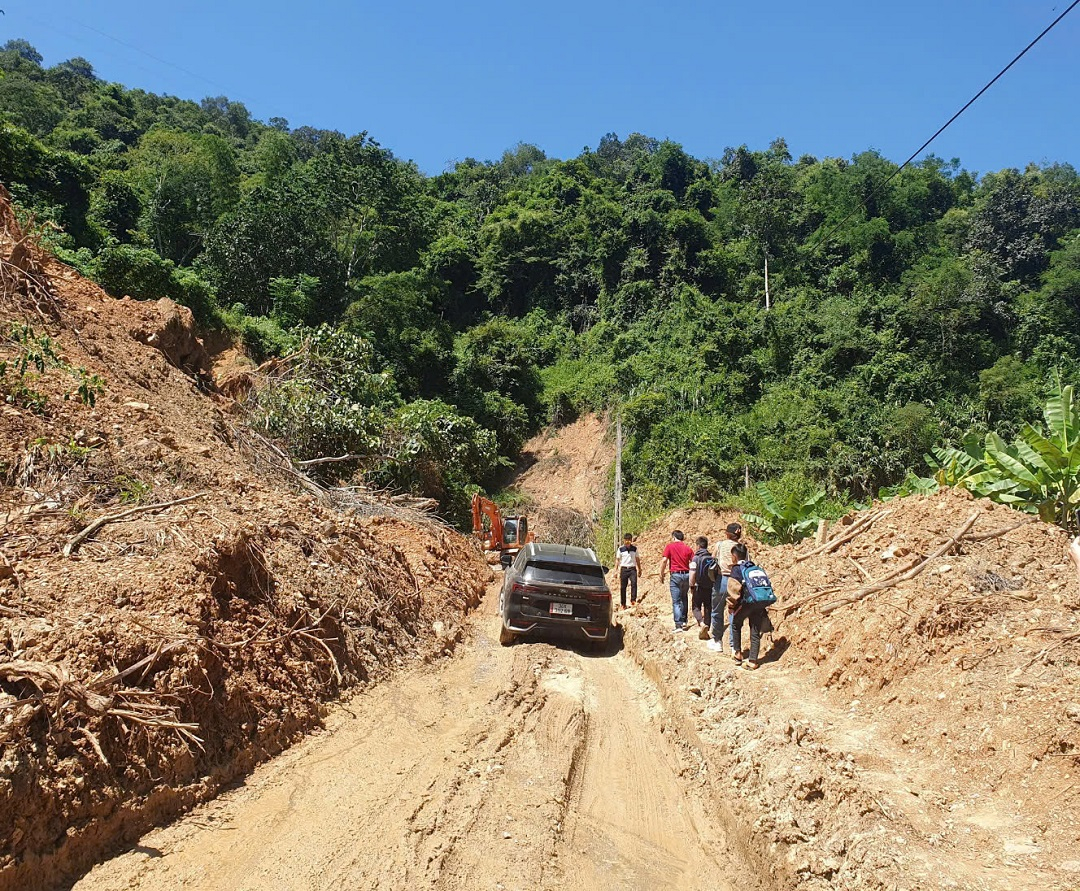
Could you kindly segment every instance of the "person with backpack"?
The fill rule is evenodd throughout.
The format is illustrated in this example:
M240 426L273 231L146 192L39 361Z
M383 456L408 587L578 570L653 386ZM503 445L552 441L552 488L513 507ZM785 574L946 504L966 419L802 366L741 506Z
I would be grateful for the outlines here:
M716 561L709 550L708 539L700 535L696 540L697 549L689 565L689 585L691 592L692 612L697 622L700 640L708 640L710 636L710 626L713 603L712 591L716 576Z
M712 595L711 639L707 647L712 651L722 652L724 634L729 626L725 621L725 601L732 567L736 561L732 555L732 548L741 541L742 529L740 523L734 522L727 525L724 538L717 545L715 551L716 574Z
M673 530L670 542L664 548L659 574L661 585L670 569L669 589L672 601L675 634L685 631L688 601L689 579L689 565L694 553L684 540L684 533L680 530Z
M736 664L743 664L741 633L744 622L748 622L750 627L750 648L745 667L750 670L758 668L761 636L764 631L772 629L767 614L767 607L775 603L777 599L768 576L762 568L749 560L746 545L740 542L733 547L732 553L738 562L732 568L728 588L727 603L731 617L732 656Z

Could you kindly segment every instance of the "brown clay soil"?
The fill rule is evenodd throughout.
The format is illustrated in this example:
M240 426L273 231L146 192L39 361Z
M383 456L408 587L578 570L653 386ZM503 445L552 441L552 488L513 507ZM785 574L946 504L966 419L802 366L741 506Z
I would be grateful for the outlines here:
M471 541L411 511L355 500L345 507L297 488L297 477L246 433L233 401L214 392L209 361L187 310L172 303L117 300L24 242L4 196L0 196L0 360L9 359L0 411L0 890L59 887L111 850L215 792L321 724L329 701L342 692L454 649L467 611L477 604L491 573ZM7 332L28 323L35 339L47 335L60 362L14 374L19 351ZM101 377L105 388L92 408L75 398L78 366ZM115 518L94 531L94 521Z
M690 714L685 736L709 764L711 785L734 806L773 873L777 888L898 888L1073 889L1080 887L1080 607L1076 572L1066 558L1067 537L1061 530L1009 509L956 491L878 504L879 518L833 552L803 559L817 544L769 548L751 542L751 555L767 568L782 600L772 614L776 630L767 640L765 661L755 673L736 668L729 655L711 652L693 634L671 635L670 598L654 574L671 528L715 538L736 513L701 509L675 512L638 541L650 574L643 603L623 620L627 648L648 668L662 693ZM852 594L917 564L950 541L973 515L970 535L911 579L849 604ZM833 528L831 541L839 541L868 511Z
M80 891L118 891L131 888L228 890L239 889L556 889L677 889L720 891L741 886L737 839L718 821L697 760L672 734L665 702L626 653L605 657L539 642L503 648L497 644L496 585L472 625L471 641L449 663L408 672L355 698L329 721L325 730L254 773L247 782L167 828L148 834L131 851L94 869L74 887Z
M672 635L668 593L655 576L663 543L673 527L715 538L735 513L701 508L673 513L639 539L647 574L639 607L619 615L622 647L605 654L533 641L499 648L491 573L466 539L414 516L370 503L343 511L323 497L296 494L295 481L245 434L232 401L213 391L210 360L192 333L190 316L171 304L115 300L43 257L52 292L43 296L6 268L1 323L26 320L53 337L65 359L103 376L107 386L94 409L68 398L71 376L55 368L31 384L47 397L41 414L16 404L2 407L0 565L0 888L161 889L471 888L1028 889L1067 891L1080 885L1080 596L1061 530L957 493L902 499L847 518L831 530L832 551L751 544L781 594L762 668L747 672L691 634ZM602 506L610 452L601 420L585 419L531 445L536 460L519 485L537 506L593 516ZM193 495L196 499L110 522L77 542L95 519ZM940 549L921 574L856 599L870 584L900 576ZM0 253L29 267L7 240Z
M575 544L591 544L593 526L611 499L609 476L615 453L615 445L606 420L594 414L585 414L568 424L546 429L525 444L513 488L525 500L522 510L529 513L532 530L539 540L551 540Z

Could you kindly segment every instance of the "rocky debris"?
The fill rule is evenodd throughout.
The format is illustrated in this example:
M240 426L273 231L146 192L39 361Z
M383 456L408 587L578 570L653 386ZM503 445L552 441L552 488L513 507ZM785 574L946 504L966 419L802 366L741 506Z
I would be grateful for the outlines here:
M210 369L210 362L202 340L197 336L195 322L191 310L167 298L162 298L154 302L143 302L138 305L140 311L137 325L131 328L130 335L137 341L159 350L173 366L190 374L207 375Z

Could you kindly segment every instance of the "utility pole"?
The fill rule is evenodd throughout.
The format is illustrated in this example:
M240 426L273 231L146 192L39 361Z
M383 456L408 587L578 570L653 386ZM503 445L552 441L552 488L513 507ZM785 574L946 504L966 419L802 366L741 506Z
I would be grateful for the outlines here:
M622 514L621 510L622 496L622 471L621 467L622 451L622 437L621 410L617 409L616 424L616 449L614 495L614 539L613 554L617 554L622 538Z
M768 256L766 251L764 258L765 293L765 309L767 312L771 308L771 304L769 286L769 279Z

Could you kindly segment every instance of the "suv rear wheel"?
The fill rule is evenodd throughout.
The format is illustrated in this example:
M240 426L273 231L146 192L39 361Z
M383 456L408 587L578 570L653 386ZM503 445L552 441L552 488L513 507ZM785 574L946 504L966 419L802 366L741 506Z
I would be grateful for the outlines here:
M515 642L516 635L505 626L500 618L500 624L499 643L503 646L510 646Z

